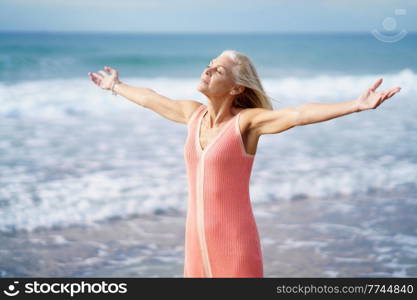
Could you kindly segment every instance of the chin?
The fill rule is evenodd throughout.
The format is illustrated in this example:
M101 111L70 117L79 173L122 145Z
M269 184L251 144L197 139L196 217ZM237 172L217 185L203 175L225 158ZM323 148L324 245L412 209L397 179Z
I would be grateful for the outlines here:
M203 94L207 97L208 97L208 94L206 89L198 87L197 90Z
M199 83L197 86L197 90L203 93L205 92L203 91L207 91L207 87L205 86L203 85L205 84Z

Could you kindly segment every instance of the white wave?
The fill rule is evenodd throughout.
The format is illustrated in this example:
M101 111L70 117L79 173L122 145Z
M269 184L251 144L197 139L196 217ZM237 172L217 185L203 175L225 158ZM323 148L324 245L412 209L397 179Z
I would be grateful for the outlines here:
M132 105L125 104L128 100L120 96L112 96L110 91L103 90L93 84L86 74L85 78L47 80L20 82L12 85L0 82L0 116L5 117L22 118L27 117L66 120L70 120L75 117L84 117L90 115L103 115L132 110ZM280 102L273 102L274 106L280 107L287 104L295 104L312 101L331 99L335 101L342 99L349 99L356 96L381 76L385 79L380 89L398 86L402 87L401 96L415 95L417 90L417 74L408 68L397 73L391 74L374 74L355 76L335 76L319 75L307 78L303 77L263 78L262 82L268 94ZM199 101L206 102L206 97L196 90L199 78L170 78L166 77L146 78L129 77L120 79L133 86L152 88L163 95L176 99L193 99Z

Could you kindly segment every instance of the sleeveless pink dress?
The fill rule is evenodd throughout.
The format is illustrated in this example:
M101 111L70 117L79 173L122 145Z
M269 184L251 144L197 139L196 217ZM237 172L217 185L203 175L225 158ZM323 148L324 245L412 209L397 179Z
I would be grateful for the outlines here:
M255 155L246 154L239 126L239 118L240 112L224 124L217 136L203 150L200 143L199 136L202 119L207 112L207 105L201 105L192 115L187 125L188 133L184 147L184 153L188 182L188 197L185 236L185 252L184 277L263 277L263 263L261 247L258 231L251 205L249 191L249 182L253 163Z

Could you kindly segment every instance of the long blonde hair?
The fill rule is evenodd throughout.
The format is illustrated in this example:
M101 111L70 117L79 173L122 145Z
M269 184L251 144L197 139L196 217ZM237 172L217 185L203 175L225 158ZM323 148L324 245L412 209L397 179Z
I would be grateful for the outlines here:
M232 70L234 77L235 83L245 87L244 91L235 98L233 104L235 107L248 108L258 108L273 109L271 101L272 98L268 96L265 92L255 67L253 63L249 57L235 50L225 50L218 56L227 56L237 65Z

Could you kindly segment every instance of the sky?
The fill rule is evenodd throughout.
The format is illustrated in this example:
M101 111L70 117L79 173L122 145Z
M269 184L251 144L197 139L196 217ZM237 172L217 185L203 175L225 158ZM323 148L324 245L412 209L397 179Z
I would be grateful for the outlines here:
M211 32L216 33L239 32L347 32L370 31L374 29L382 29L384 25L389 24L399 30L417 31L417 0L284 0L183 0L146 0L0 0L0 31L71 31L104 32L185 32L198 33ZM405 14L395 14L396 9L402 9Z

